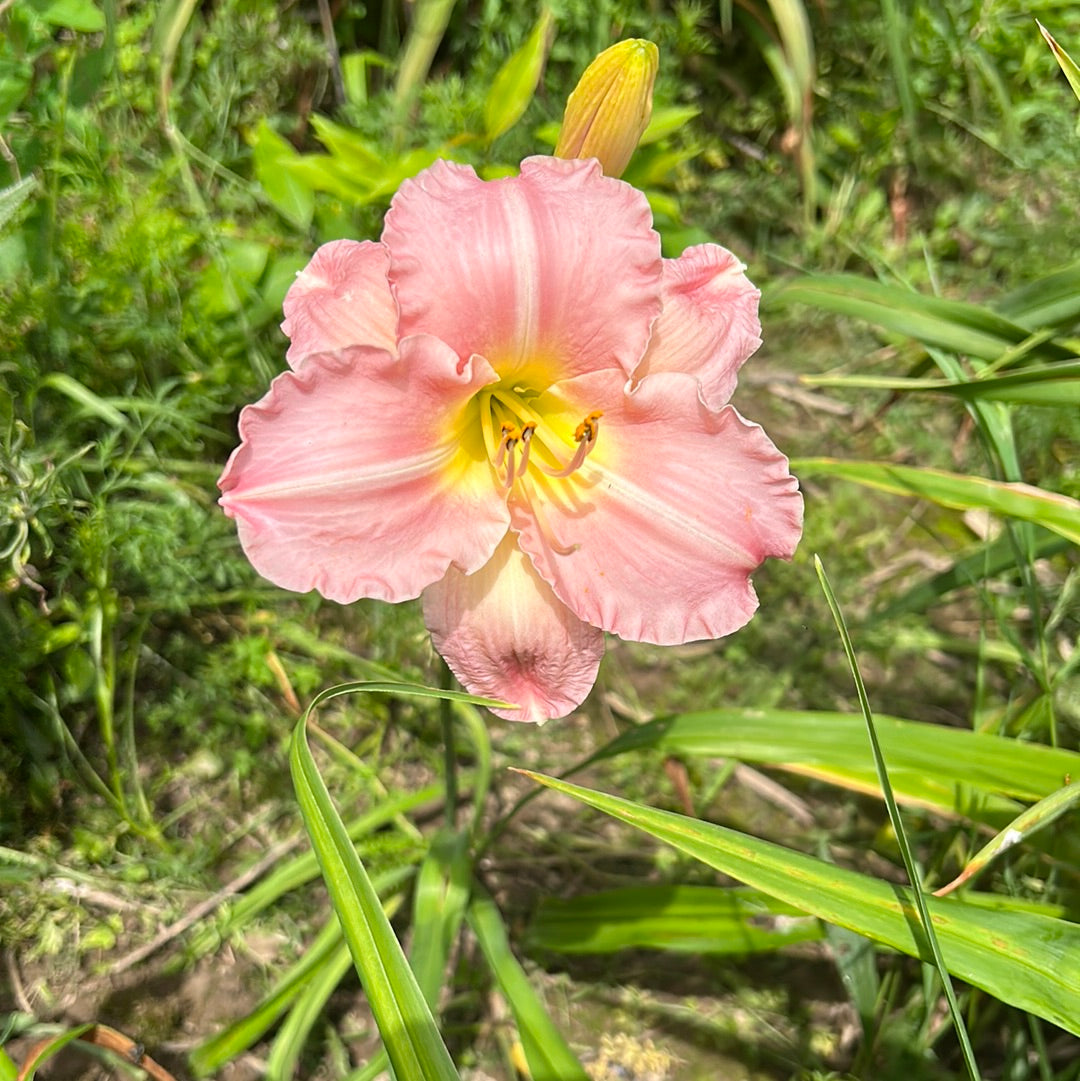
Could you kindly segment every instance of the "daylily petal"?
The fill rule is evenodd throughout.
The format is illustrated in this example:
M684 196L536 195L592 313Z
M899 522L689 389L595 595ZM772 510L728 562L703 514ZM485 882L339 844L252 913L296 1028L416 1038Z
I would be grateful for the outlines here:
M462 412L471 396L496 377L483 359L462 362L442 343L427 336L403 341L400 361L380 350L358 347L308 358L301 372L280 375L260 402L243 410L239 424L242 440L219 481L225 513L237 519L242 547L257 571L277 585L300 592L316 589L327 598L345 603L367 596L394 602L415 597L456 563L468 572L484 566L507 529L508 513L478 440L462 442Z
M384 245L369 241L338 240L328 243L319 248L305 269L301 271L285 297L283 331L292 341L285 357L292 368L299 369L305 359L314 354L333 351L355 345L371 346L397 354L397 309L387 279L389 257Z
M514 537L508 534L485 567L470 576L452 567L445 578L424 590L423 614L435 646L464 687L471 693L514 703L519 709L492 711L505 719L538 722L568 714L584 700L594 683L604 648L603 632L580 621L556 597L520 551Z
M760 293L747 279L744 266L732 253L717 245L705 244L689 248L677 259L664 261L662 285L663 313L654 325L647 352L633 375L636 382L659 371L680 371L694 376L699 382L701 400L714 409L725 404L735 389L739 367L761 346L758 306Z
M532 472L524 483L527 498L516 491L511 502L513 528L520 531L519 543L560 599L583 620L628 639L663 644L723 636L746 624L758 603L748 575L768 556L791 558L801 533L802 500L784 459L759 426L747 422L730 406L715 412L699 402L695 380L683 374L661 372L646 379L633 394L612 395L608 373L593 373L557 389L579 411L589 402L604 411L595 450L571 477L552 480Z
M400 310L400 334L430 332L449 344L462 356L484 355L504 379L527 379L536 389L580 372L619 365L629 375L645 352L650 326L660 310L660 249L645 196L628 185L603 175L597 162L533 158L523 161L520 176L484 182L469 167L441 161L401 186L386 216L383 240L391 252L390 278Z

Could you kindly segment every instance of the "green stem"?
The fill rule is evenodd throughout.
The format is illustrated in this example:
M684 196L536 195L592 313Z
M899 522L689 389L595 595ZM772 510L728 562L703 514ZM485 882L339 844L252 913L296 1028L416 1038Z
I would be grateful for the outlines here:
M448 828L452 831L456 830L457 804L458 800L457 761L454 748L453 713L451 702L443 698L440 703L440 715L443 737L446 821ZM443 661L440 676L440 689L451 690L453 678L448 666Z

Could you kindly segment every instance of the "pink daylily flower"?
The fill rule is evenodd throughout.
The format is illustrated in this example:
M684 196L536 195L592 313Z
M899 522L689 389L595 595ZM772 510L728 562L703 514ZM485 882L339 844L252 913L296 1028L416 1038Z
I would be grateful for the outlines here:
M791 558L801 534L802 500L784 456L728 403L740 367L760 344L756 291L732 254L714 244L692 247L676 260L663 259L645 196L588 161L528 158L517 177L484 182L469 167L440 161L403 185L391 203L380 242L336 241L320 248L285 298L288 371L275 379L266 397L240 414L240 442L220 479L221 505L237 521L241 544L258 572L282 587L348 603L365 596L395 602L420 596L435 646L468 691L518 705L503 717L534 722L565 715L581 703L594 683L608 632L633 640L667 645L723 636L746 624L758 604L749 576L767 557Z

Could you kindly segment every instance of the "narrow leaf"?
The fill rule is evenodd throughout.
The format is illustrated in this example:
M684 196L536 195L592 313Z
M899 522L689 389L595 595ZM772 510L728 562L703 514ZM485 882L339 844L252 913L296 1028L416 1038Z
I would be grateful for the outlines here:
M1040 525L1080 545L1080 501L1026 484L994 481L975 476L950 473L945 471L875 462L849 461L827 458L793 459L791 466L794 473L831 475L892 493L917 496L950 508L962 510L978 508Z
M1031 333L1028 329L987 308L974 304L924 295L903 287L883 284L851 274L803 277L781 285L767 293L768 305L783 306L796 302L864 320L896 333L913 338L928 346L935 346L989 361L996 360L1001 354L1025 341ZM1073 353L1064 346L1049 342L1038 346L1037 353L1049 359L1070 359Z
M469 907L468 920L503 996L513 1012L532 1081L587 1081L587 1074L555 1025L510 947L508 935L501 916L491 897L478 888Z
M839 634L852 676L870 744L880 787L918 913L920 930L925 939L944 991L949 1011L971 1081L980 1081L980 1074L971 1044L921 884L921 874L915 860L899 809L894 796L887 765L882 752L865 686L844 617L820 558L814 555L815 569Z
M1080 780L1066 786L1027 809L971 858L959 876L935 892L935 896L945 896L978 874L995 858L1034 833L1048 825L1075 806L1080 799Z
M458 1081L457 1073L418 984L320 776L306 741L306 715L295 727L289 757L298 802L336 912L381 1035L399 1081Z
M658 885L617 889L568 899L544 898L527 932L528 946L570 954L607 953L625 949L648 948L699 954L745 954L779 949L791 944L822 939L821 924L793 907L752 889L681 885Z
M1041 34L1053 53L1059 65L1066 76L1075 95L1080 99L1080 68L1067 52L1059 45L1053 37L1040 22L1036 20Z
M521 769L522 774L626 823L716 869L822 919L832 922L928 962L933 959L909 891L727 828L648 807ZM1012 911L996 911L954 900L929 898L927 904L949 971L999 998L1080 1035L1080 985L1074 980L1074 958L1080 955L1080 926L1057 919Z
M607 758L649 747L667 755L726 758L766 764L861 791L879 793L874 767L860 715L831 712L743 708L722 708L661 718L629 730L603 748L596 758ZM1080 776L1080 754L989 734L878 715L874 721L899 801L957 814L981 813L980 807L1016 814L1017 803L994 798L980 803L973 793L1035 801L1057 790L1067 775Z

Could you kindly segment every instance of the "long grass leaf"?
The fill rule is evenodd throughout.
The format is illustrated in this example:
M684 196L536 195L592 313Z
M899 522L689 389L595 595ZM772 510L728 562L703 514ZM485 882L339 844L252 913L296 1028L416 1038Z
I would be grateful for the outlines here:
M995 309L1007 318L1031 329L1073 325L1080 317L1080 263L1076 263L1025 284L997 299L994 305Z
M869 700L845 619L820 558L814 556L815 569L839 634L854 682L882 794L912 892L923 933L944 992L953 1024L969 1076L974 1081L980 1081L980 1072L930 914L922 887L922 875L915 861L900 812L894 796L887 766L878 738Z
M791 906L752 889L686 885L654 885L610 890L568 899L544 898L528 929L525 942L530 947L570 954L598 954L627 949L648 948L699 954L736 955L777 950L794 943L819 940L824 936L819 923Z
M839 387L891 391L903 393L925 392L942 394L967 400L981 399L1025 404L1050 405L1080 404L1080 359L1022 368L1021 370L958 381L950 381L931 378L912 378L866 375L809 375L801 377L800 381L812 386Z
M803 277L780 285L766 294L762 304L767 307L803 303L822 310L861 319L923 343L989 361L1026 340L1031 332L1026 328L985 307L969 303L924 295L903 287L884 284L857 276L841 274ZM1074 353L1063 345L1047 342L1037 347L1036 353L1048 359L1071 359Z
M477 888L468 912L468 921L503 996L509 1005L514 1016L532 1081L587 1081L587 1074L555 1025L510 947L508 934L499 911L490 897Z
M290 1081L297 1076L297 1067L315 1024L323 1013L330 998L352 965L350 950L342 940L301 988L274 1040L267 1058L265 1073L267 1081Z
M1080 776L1080 754L989 734L878 715L875 719L879 740L890 762L893 785L901 802L951 813L982 815L988 810L1007 813L1006 821L1017 813L1017 800L1038 800L1056 791L1067 775ZM657 719L623 733L597 753L597 760L651 748L668 755L734 759L765 764L865 792L878 792L872 755L863 738L863 720L857 715L833 712L742 708L722 708Z
M298 802L336 912L398 1081L457 1081L458 1075L418 984L322 780L307 744L305 715L294 729L289 758Z
M1067 785L1026 810L1014 820L969 860L962 872L952 881L935 892L935 896L945 896L981 872L993 859L1051 823L1073 808L1080 799L1080 780Z
M1080 67L1072 58L1058 43L1042 24L1036 20L1039 29L1045 41L1050 48L1077 98L1080 99Z
M518 771L540 783L628 824L718 870L807 912L930 963L932 956L908 890L724 827L649 807L529 771ZM1075 980L1074 958L1080 955L1080 926L1065 921L1027 913L991 910L955 900L930 898L926 901L950 972L998 998L1080 1035L1080 985Z
M877 462L851 461L827 458L792 459L791 468L797 474L822 474L837 477L896 494L922 497L945 507L962 510L977 508L1040 525L1080 545L1080 500L1021 483L995 481L975 476L952 473L935 469L914 467Z

